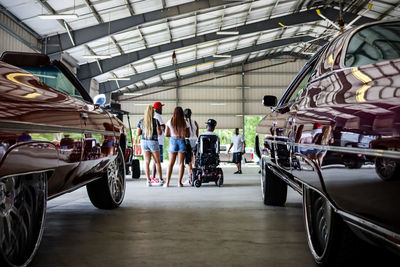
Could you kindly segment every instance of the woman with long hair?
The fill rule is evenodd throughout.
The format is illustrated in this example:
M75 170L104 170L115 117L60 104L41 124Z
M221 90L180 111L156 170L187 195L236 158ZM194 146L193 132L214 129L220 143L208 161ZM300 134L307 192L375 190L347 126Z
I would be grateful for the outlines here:
M166 130L165 134L167 137L171 137L170 139L168 153L169 151L169 164L167 174L167 183L163 186L167 187L169 186L170 180L175 162L178 155L179 171L178 186L181 187L183 186L182 181L184 170L184 160L186 149L185 141L185 137L188 137L190 135L188 126L186 122L184 117L184 113L182 108L178 106L174 110L173 116L166 124Z
M137 129L137 136L142 136L141 144L145 162L145 172L147 180L146 185L151 186L150 172L149 167L152 155L155 162L157 171L159 176L159 184L161 185L165 182L162 178L162 171L160 161L160 150L158 141L158 137L161 133L161 128L157 119L154 119L154 109L152 105L148 105L146 109L144 114L144 118L139 121Z
M192 175L192 168L194 159L193 150L195 148L198 136L199 136L199 127L196 121L191 119L192 111L188 108L184 110L184 114L186 122L189 126L189 128L190 136L186 138L186 141L190 143L191 148L191 152L187 151L186 159L186 163L188 167L188 171L189 179L187 182L189 182Z

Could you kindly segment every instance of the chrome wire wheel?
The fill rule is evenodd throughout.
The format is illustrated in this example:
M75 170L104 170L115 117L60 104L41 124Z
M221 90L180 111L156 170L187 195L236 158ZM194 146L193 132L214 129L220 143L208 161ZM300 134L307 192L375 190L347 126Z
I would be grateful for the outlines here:
M120 203L124 196L125 185L124 187L125 178L123 164L121 157L118 155L115 159L109 166L107 169L107 177L108 185L112 199L116 202L114 203Z
M380 178L385 181L393 179L397 177L399 167L397 161L393 159L383 158L377 158L376 161L375 168L376 166L376 171Z
M323 262L329 248L331 241L332 224L333 214L332 208L329 203L327 199L318 193L310 189L303 190L303 203L305 222L309 246L315 260L319 263Z
M87 185L87 190L90 200L95 207L102 209L114 209L120 206L123 200L125 193L125 163L123 159L123 154L121 148L119 148L117 157L112 158L103 176Z
M46 180L46 173L40 173L21 176L11 176L0 179L0 266L25 266L31 261L40 243L44 225L47 195Z

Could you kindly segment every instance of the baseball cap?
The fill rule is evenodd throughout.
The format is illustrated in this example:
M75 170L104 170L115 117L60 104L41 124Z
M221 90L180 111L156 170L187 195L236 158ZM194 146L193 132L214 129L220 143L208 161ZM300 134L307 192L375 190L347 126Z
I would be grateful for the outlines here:
M317 122L318 123L314 123L314 127L318 128L322 127L322 124Z
M213 119L207 119L209 120L205 123L208 125L212 126L216 126L217 124L217 122Z
M157 109L161 107L162 106L163 106L165 105L160 102L155 102L153 106L155 110L156 109Z

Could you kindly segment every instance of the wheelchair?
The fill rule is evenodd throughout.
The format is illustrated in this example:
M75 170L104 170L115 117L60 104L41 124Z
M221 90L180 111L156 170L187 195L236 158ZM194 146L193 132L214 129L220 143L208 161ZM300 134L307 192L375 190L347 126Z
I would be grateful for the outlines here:
M215 135L200 135L196 147L197 147L196 151L195 168L192 169L192 186L200 187L204 183L208 183L214 181L217 186L220 187L223 185L223 172L221 168L217 167L219 164L219 137Z

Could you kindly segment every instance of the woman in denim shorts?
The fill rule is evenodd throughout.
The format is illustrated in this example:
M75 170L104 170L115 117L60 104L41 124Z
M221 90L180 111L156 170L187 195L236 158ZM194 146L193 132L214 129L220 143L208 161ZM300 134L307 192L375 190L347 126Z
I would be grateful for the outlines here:
M181 187L183 186L182 181L184 170L184 160L186 149L185 141L185 137L190 137L189 128L185 120L183 109L180 107L176 107L174 111L173 117L166 124L166 136L170 137L169 150L169 160L170 158L167 174L167 183L163 186L167 187L169 186L170 178L171 177L176 158L178 155L179 169L178 186Z
M162 173L160 161L160 150L158 141L158 137L161 133L161 128L157 119L154 119L154 109L152 105L148 105L145 111L144 118L139 121L137 129L137 136L142 136L141 144L145 162L145 172L147 180L146 185L151 187L151 183L149 166L151 159L152 155L156 164L156 168L159 176L160 182L159 184L161 185L165 182L162 178Z

